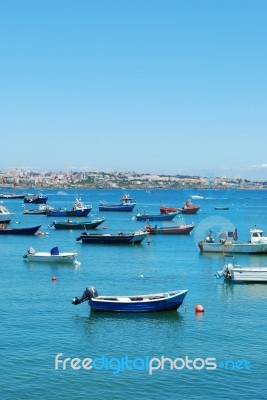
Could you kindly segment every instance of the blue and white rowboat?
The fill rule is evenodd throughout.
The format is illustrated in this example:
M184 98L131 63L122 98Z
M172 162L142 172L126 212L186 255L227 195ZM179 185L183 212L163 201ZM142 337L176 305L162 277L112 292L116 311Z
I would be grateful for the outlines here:
M77 305L87 300L93 311L101 311L124 312L149 312L162 311L177 310L181 305L188 291L189 290L179 290L161 293L141 295L121 296L99 296L95 288L94 287L86 288L81 298L76 297L72 300L72 304Z

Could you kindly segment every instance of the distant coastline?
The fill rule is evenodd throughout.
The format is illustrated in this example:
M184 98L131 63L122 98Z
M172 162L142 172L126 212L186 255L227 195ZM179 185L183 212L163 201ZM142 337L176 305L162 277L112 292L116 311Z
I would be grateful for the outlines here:
M109 189L120 189L124 190L133 189L207 189L258 189L262 190L267 189L267 181L252 181L238 177L230 178L225 176L221 177L211 178L199 176L176 175L154 174L145 174L134 172L104 172L100 171L96 172L54 172L40 172L32 171L16 168L0 173L0 188L12 190L31 188L57 188L61 189L74 188Z

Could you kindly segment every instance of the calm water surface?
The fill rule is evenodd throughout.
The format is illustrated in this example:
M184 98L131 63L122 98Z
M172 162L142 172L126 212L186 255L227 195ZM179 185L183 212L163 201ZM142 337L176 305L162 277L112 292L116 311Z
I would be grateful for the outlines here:
M176 217L172 224L195 222L195 227L190 236L150 236L151 242L133 246L112 246L83 244L75 240L80 231L57 231L49 228L53 217L22 215L22 200L7 200L3 203L15 213L10 226L29 226L41 223L43 236L22 237L0 236L1 264L1 399L66 399L75 400L93 396L98 399L163 399L267 399L266 371L266 341L267 285L254 284L234 285L215 278L214 273L223 266L224 260L220 255L201 255L196 243L203 238L208 228L213 227L218 231L237 227L240 240L248 240L250 228L256 225L267 232L267 196L265 191L202 191L204 199L193 201L201 207L198 215ZM189 289L183 305L177 312L132 315L126 314L93 314L86 303L74 307L70 300L90 285L95 286L100 294L117 295L138 294L179 289ZM98 213L99 199L115 203L124 192L117 190L82 190L78 194L84 202L94 205L89 218L105 216L106 231L99 227L97 231L109 233L121 231L128 232L144 227L144 223L132 220L137 211L159 212L159 204L180 206L193 191L175 191L143 190L129 191L137 203L134 213ZM30 246L41 251L48 251L58 245L61 251L77 250L80 266L27 263L22 257ZM70 208L77 193L70 191L46 190L49 205ZM66 358L95 359L95 368L74 370L67 363L64 371L61 362L55 370L55 357L61 352L61 360ZM235 257L238 264L267 265L267 256L254 256L240 255ZM209 371L203 363L208 358L216 359L217 368ZM194 369L182 368L185 359L196 360ZM194 308L199 302L206 309L202 315L195 314ZM214 206L229 206L228 211L215 211ZM154 359L152 366L158 367L149 374L149 360ZM165 357L165 368L160 368L161 357ZM171 369L170 365L175 359L177 368Z

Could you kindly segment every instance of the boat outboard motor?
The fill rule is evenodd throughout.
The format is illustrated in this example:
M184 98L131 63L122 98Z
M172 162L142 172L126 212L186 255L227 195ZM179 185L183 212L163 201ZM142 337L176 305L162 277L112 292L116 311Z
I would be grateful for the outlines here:
M89 299L98 297L98 293L95 287L90 287L86 288L82 295L80 299L77 297L76 297L72 300L72 304L77 305L87 300L91 300Z
M216 272L215 277L218 279L222 278L224 276L225 272L225 268L224 268L221 270Z
M36 251L35 250L33 247L31 247L27 250L27 254L26 254L22 257L26 259L28 255L34 255Z

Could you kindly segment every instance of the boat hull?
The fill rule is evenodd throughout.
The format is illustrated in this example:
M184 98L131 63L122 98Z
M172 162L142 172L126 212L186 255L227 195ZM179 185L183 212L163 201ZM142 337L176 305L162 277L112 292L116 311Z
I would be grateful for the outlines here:
M0 194L0 198L3 199L24 199L25 195L23 193L22 195L10 193L11 194L3 193L5 194Z
M38 226L26 228L12 228L0 229L0 235L8 234L11 235L30 235L34 234L40 229L41 225Z
M78 210L68 210L70 211L64 210L57 210L49 211L45 214L49 217L86 217L89 213L91 210L91 208L86 208L88 209Z
M105 221L105 218L97 220L96 220L89 222L83 221L85 222L79 222L67 221L63 223L62 223L55 221L53 223L53 227L54 225L55 229L62 230L82 230L95 229L101 224Z
M184 207L180 208L168 207L161 206L160 209L161 214L164 214L172 212L179 212L183 214L196 214L199 209L199 207L197 206Z
M43 210L25 210L24 209L23 214L28 215L46 215L47 213L47 211Z
M112 234L92 234L94 233L87 234L83 234L76 239L76 241L82 240L82 243L90 243L111 244L139 244L146 238L148 234L147 232L142 232L144 233L136 234L129 234L131 235L123 234L114 235Z
M194 207L183 208L177 209L183 214L187 214L189 215L196 214L199 209L200 208L196 206Z
M11 219L14 215L14 212L10 212L4 205L0 204L0 223L6 224L10 223Z
M46 196L25 196L24 199L24 203L26 204L30 203L31 204L46 204L46 203L48 199L48 197Z
M128 204L119 204L115 205L111 204L100 204L99 207L99 211L112 212L131 212L134 208L136 204L137 203L132 203Z
M151 214L137 214L135 217L137 221L169 221L173 219L179 212L174 212L170 213L156 214L155 215Z
M0 224L9 224L11 221L11 217L12 219L13 214L9 214L3 215L4 214L0 215Z
M194 227L194 225L189 225L185 226L181 226L165 227L154 227L146 226L145 230L151 234L156 234L171 235L175 235L179 234L181 235L186 234L190 234Z
M215 243L209 243L202 241L198 243L198 246L201 252L206 253L204 252L213 253L231 253L256 254L266 254L267 252L267 244L253 243L231 243L227 244Z
M67 263L72 263L76 260L77 256L77 252L63 252L57 255L52 255L48 252L38 252L34 254L28 254L23 257L27 261L34 262L38 262Z
M234 267L231 271L231 280L235 282L266 282L267 284L267 267Z
M23 214L28 215L46 215L48 211L53 211L54 209L54 208L49 206L45 204L41 204L38 209L34 209L30 210L26 209L23 210Z
M159 294L159 299L149 300L149 295L141 296L118 297L111 299L106 298L104 299L100 297L98 298L93 298L88 301L90 305L92 310L98 312L102 311L111 312L126 312L130 313L147 312L152 312L165 311L176 310L180 307L188 291L186 289L175 292L168 294L167 292L164 298L164 294ZM142 298L142 301L137 299ZM153 294L152 297L157 295Z

